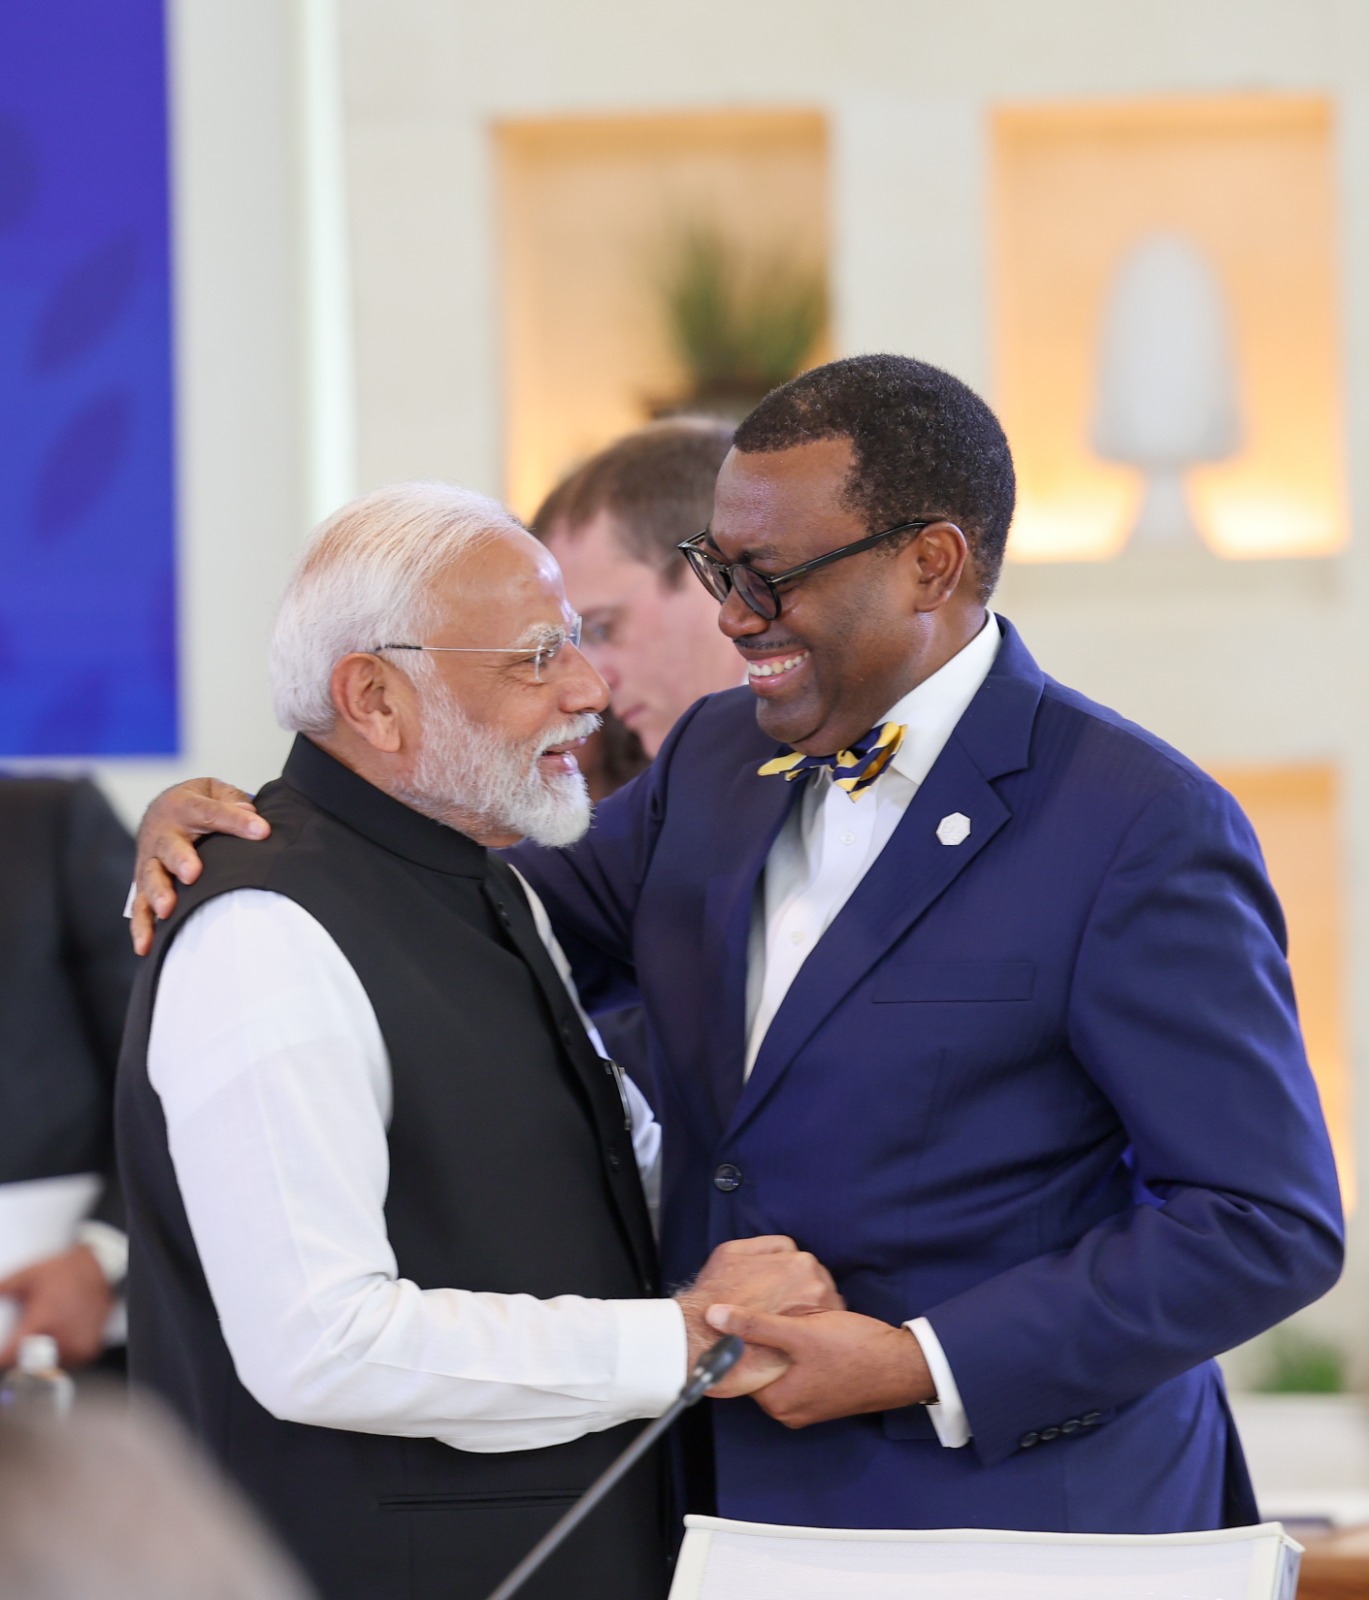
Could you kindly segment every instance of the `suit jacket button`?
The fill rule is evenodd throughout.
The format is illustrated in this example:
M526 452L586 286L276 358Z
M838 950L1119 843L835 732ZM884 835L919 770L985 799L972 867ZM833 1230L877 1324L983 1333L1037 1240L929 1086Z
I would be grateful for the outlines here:
M1076 1418L1071 1418L1062 1423L1060 1427L1061 1434L1065 1435L1069 1435L1076 1431L1081 1427L1081 1420Z
M565 1043L570 1044L574 1036L572 1026L568 1020L563 1020L560 1025L560 1033L562 1038Z
M1095 1410L1084 1413L1080 1419L1082 1426L1087 1427L1092 1427L1097 1425L1101 1419L1101 1413Z
M1038 1443L1040 1435L1035 1431L1028 1431L1019 1439L1019 1447L1023 1449L1030 1448Z
M717 1168L713 1177L713 1182L716 1189L723 1192L731 1192L740 1187L742 1180L742 1174L738 1167L730 1163L723 1163Z
M1051 1426L1040 1431L1040 1440L1043 1442L1049 1442L1059 1437L1061 1430L1057 1427Z
M620 1170L622 1165L621 1159L617 1152L611 1151L607 1155L608 1164L615 1173Z

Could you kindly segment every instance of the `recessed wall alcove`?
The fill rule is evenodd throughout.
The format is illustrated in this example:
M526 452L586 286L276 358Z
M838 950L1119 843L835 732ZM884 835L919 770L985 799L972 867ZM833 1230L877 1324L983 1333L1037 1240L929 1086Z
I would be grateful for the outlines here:
M658 288L663 254L680 228L704 222L758 257L785 252L821 267L827 257L827 140L825 119L815 111L782 109L504 120L496 127L504 363L505 493L513 508L527 516L560 475L579 460L645 420L652 400L679 390L681 375L662 322Z
M1165 382L1175 386L1170 405L1202 404L1194 385L1210 384L1225 425L1195 434L1192 463L1183 474L1194 523L1208 549L1227 558L1319 556L1339 550L1348 538L1342 467L1332 114L1326 100L1273 95L1002 108L992 124L992 268L996 398L1019 463L1020 503L1010 554L1019 561L1103 560L1121 551L1138 514L1146 474L1125 458L1147 451L1144 425L1126 426L1126 384L1149 383L1165 423ZM1195 363L1194 344L1206 331L1219 358ZM1169 359L1160 347L1169 327L1176 345Z

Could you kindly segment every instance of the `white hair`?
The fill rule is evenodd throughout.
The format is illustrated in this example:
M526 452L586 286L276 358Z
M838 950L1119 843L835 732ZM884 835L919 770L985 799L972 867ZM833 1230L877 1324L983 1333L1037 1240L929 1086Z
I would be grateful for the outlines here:
M432 617L434 579L455 560L498 531L522 527L502 505L482 495L445 483L417 482L388 486L343 507L315 530L292 574L277 613L270 649L270 671L276 720L286 729L319 735L331 731L336 716L329 689L333 665L345 655L393 643L419 643ZM431 659L417 651L404 664L415 679L423 677Z

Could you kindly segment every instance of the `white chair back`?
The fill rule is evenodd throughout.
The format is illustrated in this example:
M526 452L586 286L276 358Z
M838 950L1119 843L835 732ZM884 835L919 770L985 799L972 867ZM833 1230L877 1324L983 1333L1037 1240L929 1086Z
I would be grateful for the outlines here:
M1148 1536L1050 1534L971 1530L901 1531L833 1530L753 1524L690 1515L670 1600L1294 1600L1301 1549L1276 1523L1207 1533Z

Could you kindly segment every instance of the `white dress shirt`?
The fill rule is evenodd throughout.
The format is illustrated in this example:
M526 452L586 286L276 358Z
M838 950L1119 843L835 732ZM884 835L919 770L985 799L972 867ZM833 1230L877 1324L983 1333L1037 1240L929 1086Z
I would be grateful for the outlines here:
M268 1412L287 1421L410 1437L433 1437L464 1451L499 1452L551 1445L665 1410L687 1375L683 1314L673 1300L603 1301L568 1295L550 1300L450 1288L424 1289L400 1277L383 1218L389 1171L390 1066L376 1015L353 968L319 922L285 896L240 889L208 902L188 919L165 958L152 1019L147 1070L164 1109L170 1150L191 1230L239 1379ZM650 1198L658 1189L660 1133L645 1102L629 1080L634 1146ZM536 896L528 891L539 929L569 984L568 969Z
M991 668L1002 638L996 619L990 612L984 627L957 655L906 695L881 718L907 726L901 746L871 787L854 796L836 786L829 771L818 771L801 780L805 789L771 848L753 906L748 954L746 1075L750 1073L766 1033L797 974L883 849ZM939 1399L927 1408L942 1445L958 1448L970 1439L969 1424L948 1363L928 1320L919 1317L907 1324L920 1341Z

